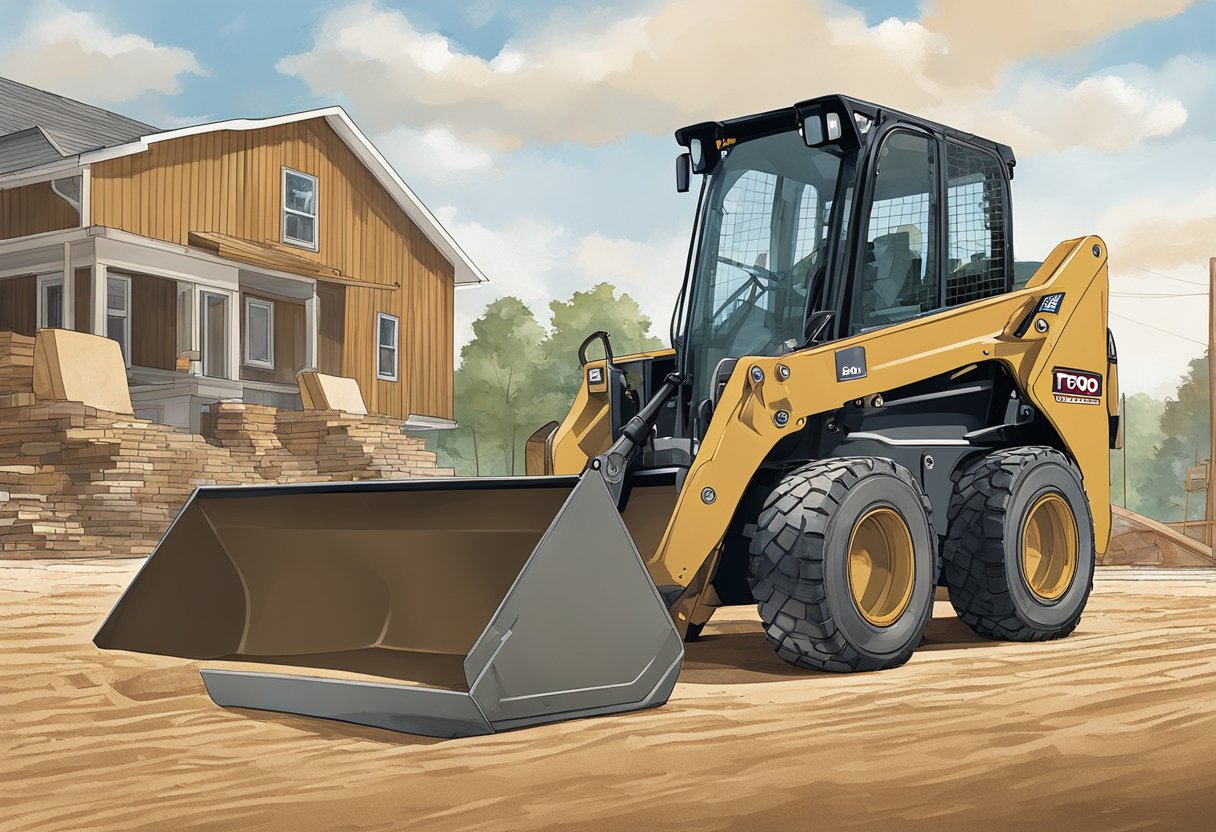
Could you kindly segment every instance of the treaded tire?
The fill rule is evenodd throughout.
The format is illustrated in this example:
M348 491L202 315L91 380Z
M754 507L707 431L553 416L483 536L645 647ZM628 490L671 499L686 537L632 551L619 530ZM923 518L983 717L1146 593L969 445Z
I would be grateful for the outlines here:
M767 496L755 525L744 530L750 540L749 581L768 638L782 660L804 667L835 672L869 671L896 667L905 663L919 643L931 615L937 576L936 540L932 530L930 503L918 481L907 469L885 458L843 457L813 462L785 476ZM850 594L847 553L855 524L875 507L895 508L910 532L915 571L906 608L890 626L876 627L863 617Z
M1051 447L1029 446L997 451L956 472L954 492L948 514L948 530L942 549L943 572L950 599L960 619L978 634L989 639L1011 641L1042 641L1066 637L1077 627L1092 589L1095 562L1093 521L1079 471L1068 458ZM1026 514L1038 498L1051 491L1060 494L1068 504L1076 521L1078 550L1075 574L1066 591L1057 599L1047 603L1033 593L1023 572L1021 550Z

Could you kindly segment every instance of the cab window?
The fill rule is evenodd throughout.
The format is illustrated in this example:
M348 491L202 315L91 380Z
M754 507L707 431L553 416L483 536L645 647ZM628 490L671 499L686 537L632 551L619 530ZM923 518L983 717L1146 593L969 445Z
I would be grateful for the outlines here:
M1004 293L1009 289L1007 269L1006 187L1000 160L987 152L948 141L945 146L947 219L947 269L944 305L953 306Z
M941 303L936 241L937 191L935 183L936 144L927 136L900 130L887 135L880 150L867 228L864 257L851 308L852 330L857 331L904 321L940 307Z

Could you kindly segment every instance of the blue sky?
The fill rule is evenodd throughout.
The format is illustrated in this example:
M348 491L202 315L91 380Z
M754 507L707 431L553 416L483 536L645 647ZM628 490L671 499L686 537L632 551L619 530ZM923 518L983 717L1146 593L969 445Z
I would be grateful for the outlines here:
M1216 2L1104 0L877 2L830 0L755 0L743 5L696 0L639 0L610 4L473 0L467 3L173 2L144 0L30 3L0 0L0 73L166 127L239 116L257 117L342 103L491 278L492 285L458 295L458 337L486 303L502 294L519 294L544 317L546 301L607 278L636 295L662 334L680 274L693 203L672 190L673 129L691 121L742 114L837 90L924 114L1012 144L1020 157L1015 184L1015 245L1020 259L1041 259L1059 239L1091 232L1106 236L1112 251L1112 325L1122 346L1125 388L1165 392L1201 346L1206 324L1206 258L1216 251L1216 81Z

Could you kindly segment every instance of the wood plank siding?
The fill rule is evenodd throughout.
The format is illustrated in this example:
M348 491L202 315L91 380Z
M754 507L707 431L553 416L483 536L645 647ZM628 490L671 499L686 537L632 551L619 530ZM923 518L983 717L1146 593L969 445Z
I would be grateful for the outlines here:
M76 268L74 276L74 288L75 324L74 329L79 332L90 332L92 268Z
M131 363L136 366L169 370L175 370L177 349L177 293L175 281L147 275L131 275Z
M37 327L36 309L37 281L36 276L20 276L0 280L0 330L6 330L27 336L35 336Z
M0 240L72 228L79 226L79 217L75 208L52 192L50 181L0 191Z
M209 232L276 246L361 281L384 285L385 289L319 284L320 310L319 369L356 378L370 411L402 418L410 414L452 418L453 320L454 268L399 207L322 117L258 130L203 133L154 143L147 151L92 165L91 223L187 246L191 232ZM284 166L317 177L318 251L282 244L282 173ZM401 320L399 382L378 382L375 370L375 324L379 310L397 316Z

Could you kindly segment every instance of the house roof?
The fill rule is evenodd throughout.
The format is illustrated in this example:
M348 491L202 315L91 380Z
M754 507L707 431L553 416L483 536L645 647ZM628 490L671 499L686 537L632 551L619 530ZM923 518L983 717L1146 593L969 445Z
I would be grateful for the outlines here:
M48 159L50 151L56 153L56 160L83 152L125 143L158 130L152 126L106 110L0 77L0 173L22 169L11 166L25 159ZM31 130L37 130L45 141L38 154L30 155L28 146L38 142L29 135ZM24 134L23 141L15 143L11 139Z
M72 158L81 165L144 152L151 144L190 135L229 130L254 130L322 117L367 168L401 208L454 267L456 286L484 283L488 279L340 106L330 107L263 119L234 119L162 131L141 122L0 77L0 179L27 177Z

